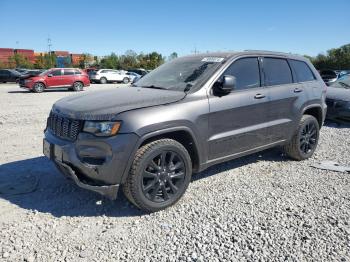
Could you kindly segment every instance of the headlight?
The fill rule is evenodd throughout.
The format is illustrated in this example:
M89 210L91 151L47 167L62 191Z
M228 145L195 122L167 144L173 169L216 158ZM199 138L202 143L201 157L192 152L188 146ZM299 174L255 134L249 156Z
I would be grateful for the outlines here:
M106 121L107 122L91 121L85 121L83 132L85 132L93 134L96 136L112 136L117 134L120 128L121 124L120 122Z

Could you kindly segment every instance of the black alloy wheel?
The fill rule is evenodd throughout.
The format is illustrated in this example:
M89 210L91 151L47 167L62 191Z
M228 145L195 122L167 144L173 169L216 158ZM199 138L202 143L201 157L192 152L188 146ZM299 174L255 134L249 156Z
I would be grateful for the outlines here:
M304 154L308 154L309 153L315 149L317 145L318 133L316 125L312 122L308 122L301 131L300 140L300 149Z
M179 188L183 187L186 170L183 159L176 153L171 151L163 151L149 162L142 175L142 190L145 196L150 200L156 202L162 202L170 200L175 197L178 192Z

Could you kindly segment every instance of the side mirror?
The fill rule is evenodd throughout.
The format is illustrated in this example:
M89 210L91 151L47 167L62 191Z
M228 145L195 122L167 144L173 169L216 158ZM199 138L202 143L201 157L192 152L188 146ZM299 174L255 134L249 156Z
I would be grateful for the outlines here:
M49 77L50 77L54 76L51 74L46 75Z
M215 83L215 91L220 93L223 94L227 94L231 92L231 91L235 89L236 85L236 77L229 75L224 75L222 79Z

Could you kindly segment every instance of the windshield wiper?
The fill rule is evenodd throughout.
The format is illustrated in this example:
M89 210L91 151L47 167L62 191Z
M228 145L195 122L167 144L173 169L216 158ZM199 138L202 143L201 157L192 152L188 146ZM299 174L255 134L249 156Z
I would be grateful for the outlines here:
M148 85L150 86L140 86L143 88L148 88L157 89L168 90L166 88L153 85Z

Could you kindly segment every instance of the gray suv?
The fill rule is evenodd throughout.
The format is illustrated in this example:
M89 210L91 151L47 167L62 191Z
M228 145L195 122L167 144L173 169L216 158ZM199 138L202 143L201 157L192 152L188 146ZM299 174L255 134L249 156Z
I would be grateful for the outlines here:
M78 186L97 192L115 200L120 185L129 201L142 210L152 212L171 206L181 198L190 183L192 173L197 173L212 165L276 146L283 146L287 155L296 160L303 160L311 157L315 150L319 139L319 130L323 123L326 110L325 97L326 87L321 77L309 61L302 57L289 54L261 51L247 51L231 53L210 53L179 58L164 64L143 77L133 86L76 95L61 99L54 104L47 121L43 148L44 154L52 160L63 174L74 180Z

